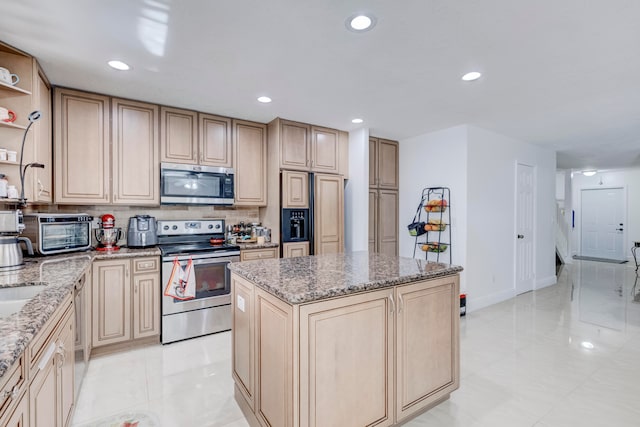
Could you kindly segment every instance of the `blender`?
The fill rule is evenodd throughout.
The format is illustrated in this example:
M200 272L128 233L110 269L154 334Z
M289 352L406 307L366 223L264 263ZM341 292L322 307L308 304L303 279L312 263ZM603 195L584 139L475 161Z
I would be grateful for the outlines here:
M99 251L115 251L120 249L120 247L116 245L117 241L121 238L121 228L115 226L115 217L110 214L101 215L101 226L95 230L95 236L99 244L96 249Z

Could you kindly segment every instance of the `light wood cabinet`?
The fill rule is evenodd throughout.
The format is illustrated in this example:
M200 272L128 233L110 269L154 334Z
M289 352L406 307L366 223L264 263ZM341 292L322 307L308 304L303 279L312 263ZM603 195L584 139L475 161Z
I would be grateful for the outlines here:
M30 425L35 427L66 426L70 424L75 401L74 390L74 351L73 342L74 338L73 313L73 308L69 308L53 334L43 354L35 366L36 370L32 375L32 380L29 390L29 417Z
M142 258L106 260L98 260L93 262L92 295L92 344L93 348L130 341L135 339L158 336L160 332L160 296L161 290L159 274L159 257L144 257Z
M160 107L160 153L162 162L196 164L199 156L198 149L198 112L167 107Z
M289 258L303 256L309 256L309 242L295 242L293 243L283 243L283 258Z
M344 185L343 178L338 175L315 174L315 200L314 204L315 232L314 230L315 241L314 254L340 253L344 251Z
M265 259L273 259L278 258L278 250L277 246L272 248L250 249L244 249L240 251L240 261L260 260Z
M4 426L6 421L15 417L11 413L20 412L21 400L24 400L25 391L28 387L27 376L27 370L24 356L20 356L16 362L7 370L0 380L0 425ZM26 394L26 400L28 403L28 394Z
M40 203L51 203L53 200L53 186L52 125L51 87L43 71L34 60L34 91L33 95L34 103L34 110L39 110L41 113L41 119L32 125L34 141L34 152L33 161L44 165L44 168L30 168L25 176L25 187L32 183L30 186L31 190L27 197L30 201ZM31 179L29 179L29 174L33 174Z
M379 138L371 137L369 149L369 161L370 173L369 186L381 188L398 190L398 174L399 146L398 142Z
M158 107L154 105L122 99L112 98L113 157L112 166L113 190L112 203L128 205L159 205L160 172L159 167L159 123L158 119L159 115Z
M161 107L160 112L161 119L160 152L162 162L168 162L223 167L232 167L231 119L192 111L166 107Z
M285 169L310 171L310 160L311 156L310 147L310 126L302 123L293 122L285 120L279 120L280 142L280 168Z
M29 427L29 399L26 393L18 405L10 416L6 419L0 419L0 424L4 427Z
M311 170L315 172L328 173L333 173L337 174L339 169L339 136L337 130L313 126L311 128Z
M282 196L281 198L282 208L309 208L309 196L308 173L305 172L282 170Z
M111 137L110 130L110 102L109 97L65 89L55 89L54 94L55 105L54 114L54 138L55 184L54 201L59 204L105 204L110 202L110 162L109 145Z
M459 387L459 318L458 311L459 276L455 275L300 305L289 305L244 279L232 273L233 313L233 374L237 390L236 399L252 425L303 426L385 426L398 425L442 400Z
M266 126L258 123L237 120L233 120L234 148L235 190L235 206L265 206L267 202L267 149Z

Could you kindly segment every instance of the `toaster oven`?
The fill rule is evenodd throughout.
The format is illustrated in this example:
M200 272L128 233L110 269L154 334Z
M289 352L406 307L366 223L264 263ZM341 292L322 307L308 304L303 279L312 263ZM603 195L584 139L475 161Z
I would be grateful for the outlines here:
M25 214L23 219L25 227L23 235L31 239L36 253L40 255L48 255L69 252L86 250L91 248L91 239L92 217L84 213L76 214L61 214L37 213L35 214Z

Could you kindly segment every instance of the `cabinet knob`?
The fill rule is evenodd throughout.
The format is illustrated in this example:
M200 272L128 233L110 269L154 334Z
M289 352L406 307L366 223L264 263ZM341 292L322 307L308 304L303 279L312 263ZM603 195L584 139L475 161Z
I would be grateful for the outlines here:
M517 237L519 239L524 239L524 235L520 234L518 234Z

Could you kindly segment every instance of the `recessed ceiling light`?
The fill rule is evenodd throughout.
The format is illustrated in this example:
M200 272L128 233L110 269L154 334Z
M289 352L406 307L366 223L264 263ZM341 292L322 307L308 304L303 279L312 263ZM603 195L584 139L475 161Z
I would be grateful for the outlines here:
M127 64L121 61L117 60L110 60L109 62L108 60L108 65L115 69L124 71L125 70L129 70L131 67Z
M582 343L581 341L581 346L586 349L594 349L594 347L595 347L593 343L587 341L583 341Z
M376 22L375 17L371 16L373 15L358 14L350 17L346 20L346 25L347 29L357 32L361 32L370 30L374 27Z
M257 98L258 101L262 103L268 103L272 102L272 99L269 97L265 96L261 96Z
M582 171L582 174L585 176L589 177L593 176L598 172L594 170L589 170L587 171Z
M473 71L475 72L470 72L465 74L462 76L462 80L467 81L473 81L478 79L483 75L479 72L477 72Z
M354 118L353 120L352 118L352 123L356 124L360 124L363 123L364 120L360 118Z

